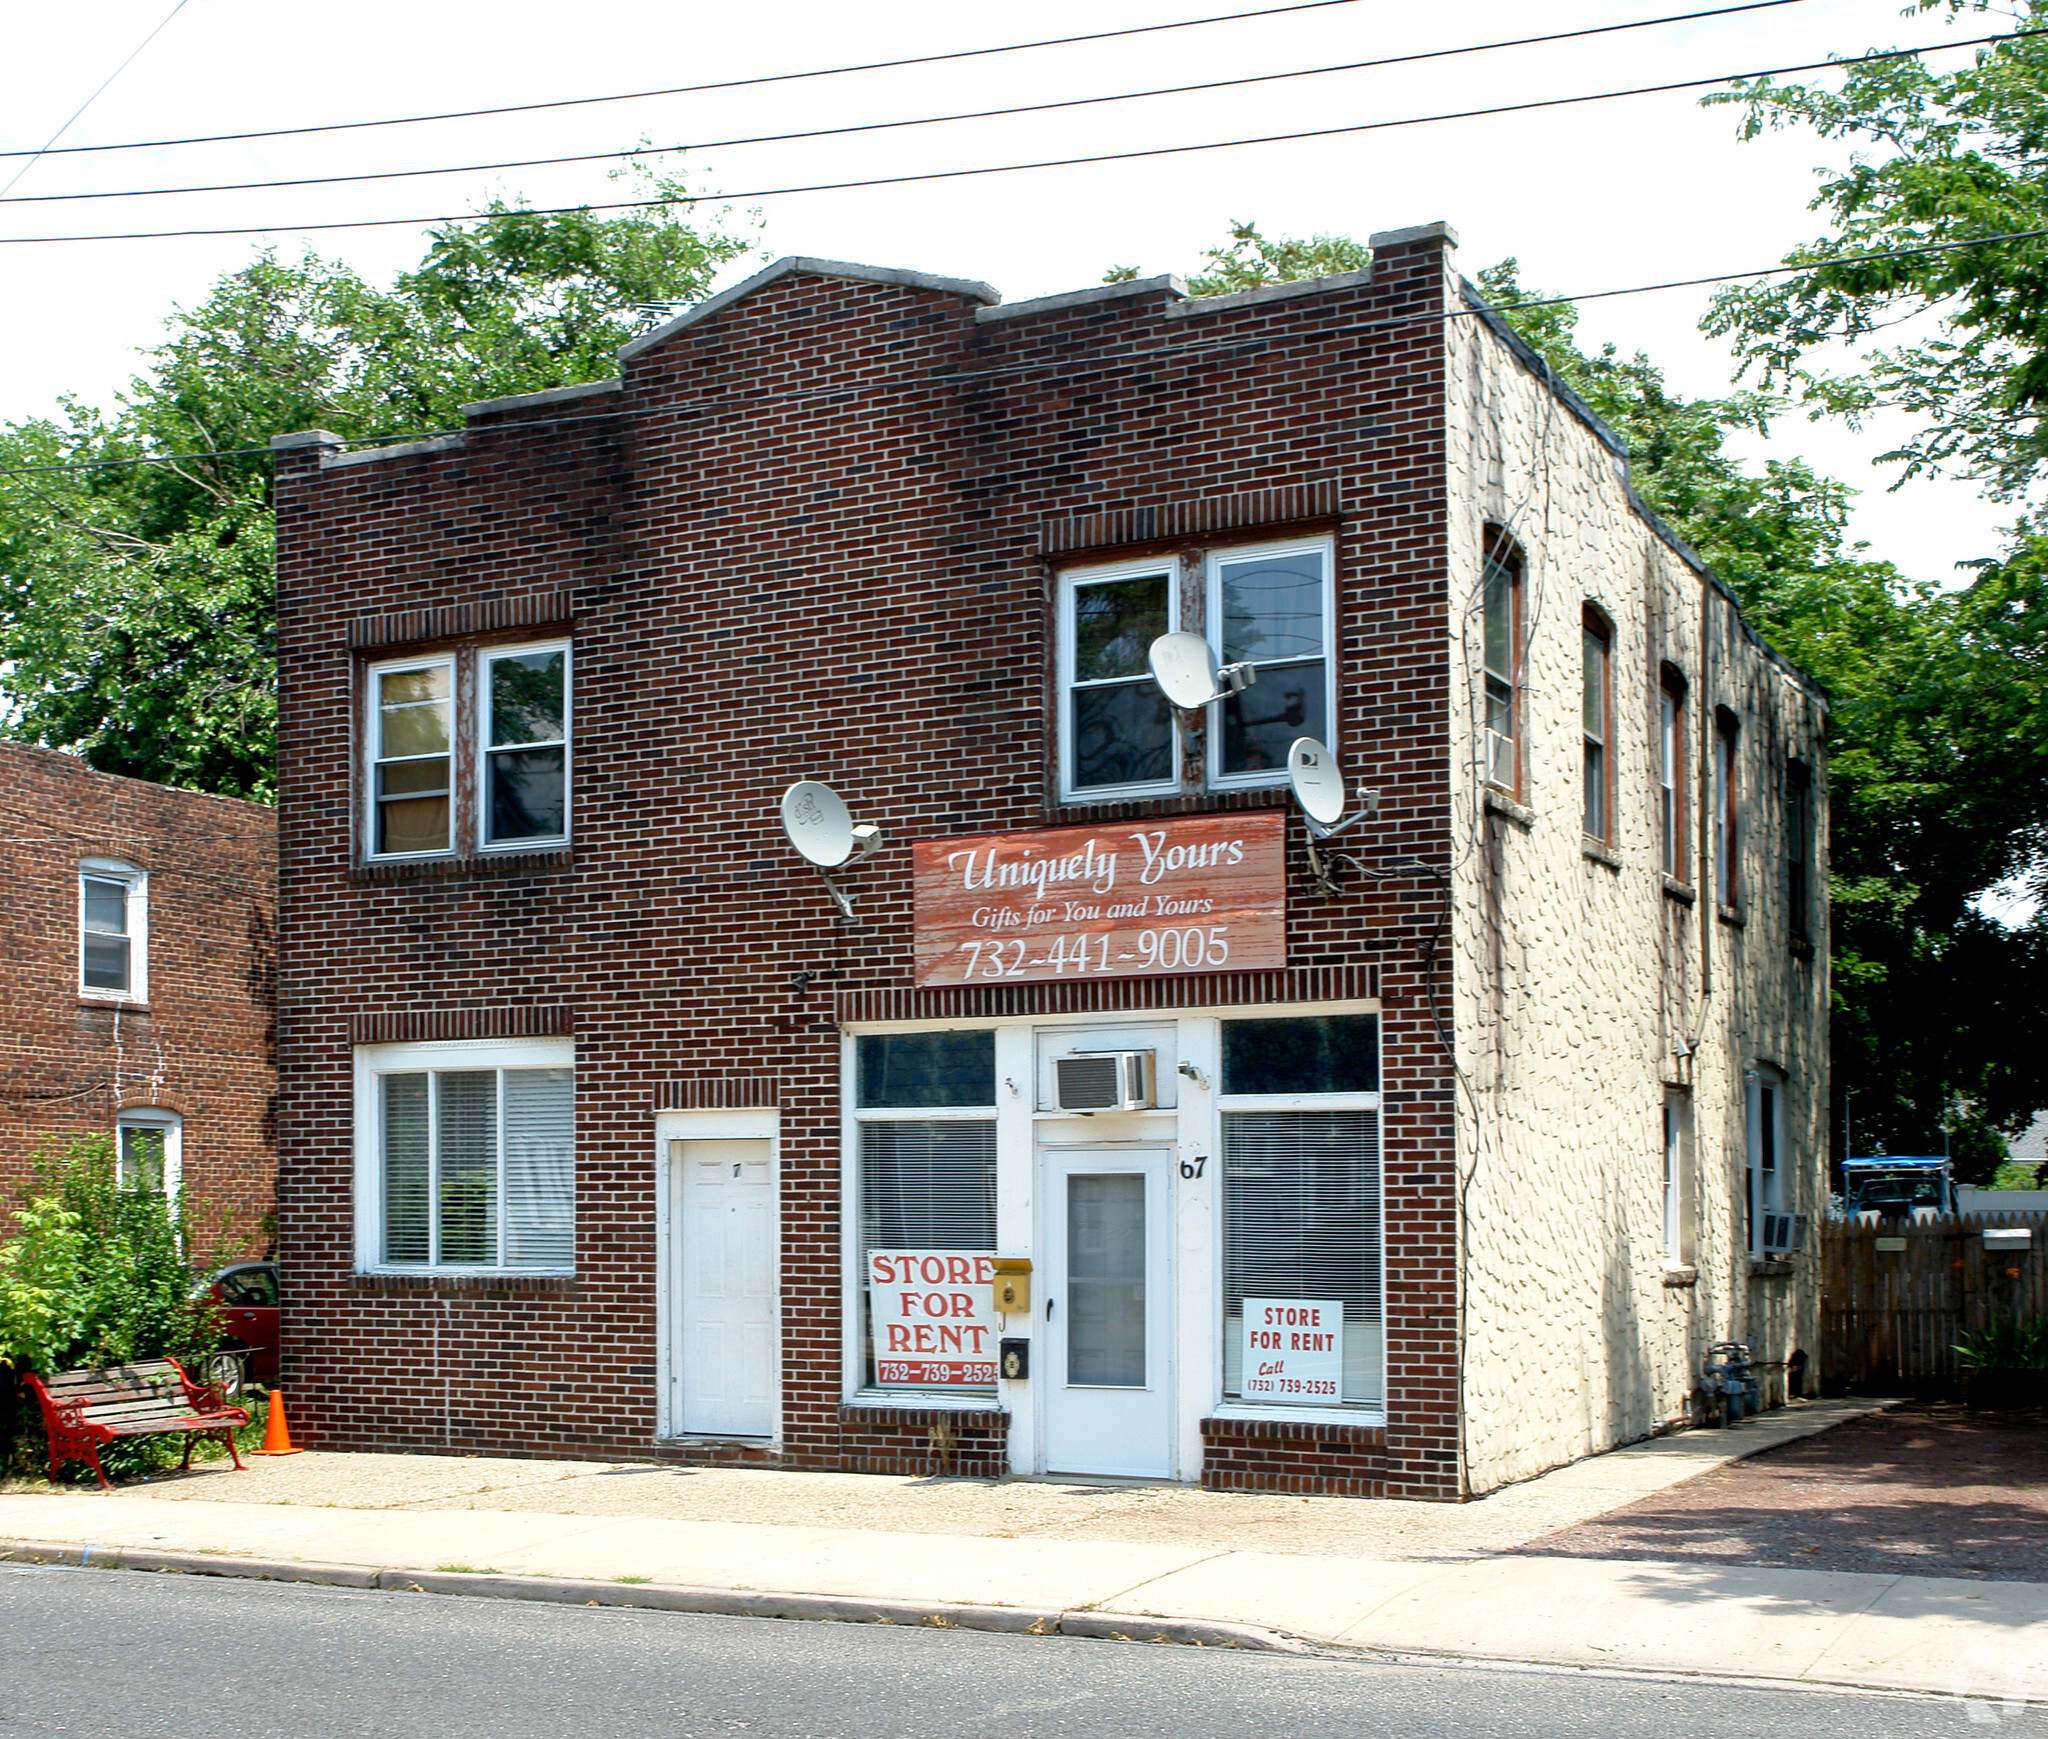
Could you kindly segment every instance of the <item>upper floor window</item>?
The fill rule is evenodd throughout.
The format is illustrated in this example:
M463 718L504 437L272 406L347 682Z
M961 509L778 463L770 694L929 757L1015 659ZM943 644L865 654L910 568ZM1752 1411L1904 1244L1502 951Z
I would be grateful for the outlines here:
M80 868L79 883L80 990L84 995L142 1001L147 997L147 875L121 863L89 861Z
M1611 767L1611 629L1600 612L1587 605L1582 622L1582 825L1585 836L1609 844L1612 838Z
M1658 781L1657 792L1660 865L1663 874L1681 882L1688 880L1686 838L1687 816L1685 772L1686 763L1685 690L1681 676L1667 665L1660 676L1657 757Z
M1812 941L1812 863L1814 851L1813 824L1814 811L1811 768L1794 758L1787 763L1785 791L1785 826L1786 894L1789 934L1794 941Z
M1722 708L1716 715L1714 770L1714 867L1716 898L1724 906L1738 905L1742 890L1739 863L1741 847L1741 796L1739 776L1739 724L1733 714Z
M375 665L368 670L366 737L369 745L367 824L371 857L395 857L561 844L569 837L570 647L558 644L463 649L426 658Z
M1211 710L1219 716L1209 749L1209 779L1217 787L1267 785L1284 778L1291 742L1304 735L1329 743L1331 711L1329 641L1331 545L1319 543L1211 553L1208 559L1208 638L1220 664L1251 663L1257 680Z
M1068 796L1103 797L1171 792L1180 786L1179 754L1169 704L1149 672L1148 651L1154 639L1177 628L1177 570L1172 562L1068 572L1060 578L1060 730L1063 788Z
M1521 553L1502 535L1494 534L1485 558L1482 586L1484 694L1484 777L1489 784L1512 794L1520 791L1519 718L1519 672L1521 660Z

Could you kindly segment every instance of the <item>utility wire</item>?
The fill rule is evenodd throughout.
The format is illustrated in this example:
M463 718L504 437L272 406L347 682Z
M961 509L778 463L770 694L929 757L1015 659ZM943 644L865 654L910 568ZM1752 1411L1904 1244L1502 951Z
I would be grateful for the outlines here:
M1308 3L985 48L652 90L488 108L248 132L67 147L60 154L152 149L275 138L505 115L717 91L948 62L1323 9L1357 0L1307 0ZM1486 48L1537 44L1673 22L1714 17L1792 4L1800 0L1754 0L1686 15L1527 38L1517 42L1433 51L1373 64L1388 64L1476 52ZM31 154L0 149L0 159Z
M548 208L516 207L511 215L548 216L615 212L912 184L1056 168L1086 166L1358 134L1419 125L1493 117L1714 86L1797 73L1861 65L2048 34L2048 27L1965 40L1574 96L1538 99L1483 108L1223 140L1051 159L701 195L680 193L661 198ZM317 232L469 222L485 214L473 213L187 229L165 231L0 237L0 245L176 239Z
M0 190L0 198L5 198L40 158L50 154L64 134L169 24L182 9L187 0L175 0L170 11L114 69L51 135L42 147L32 152L3 152L0 157L23 156L27 159Z
M1797 3L1801 0L1750 0L1750 4L1720 9L1378 59L1070 99L807 130L532 159L297 178L257 182L35 195L6 203L56 202L323 186L443 175L480 173L626 159L645 154L718 150L772 143L796 142L874 132L1041 113L1376 69L1413 62L1522 47Z
M1930 243L1597 291L1522 300L1511 304L1456 308L1423 314L1395 315L1323 328L1316 336L1340 335L1480 316L1487 311L1503 318L1521 310L1576 304L1594 300L1727 283L2029 240L2048 238L2048 227L1951 241ZM1105 362L1159 358L1233 350L1263 350L1276 340L1260 333L1238 333L1148 349L1136 348L1091 357L1083 367L1089 371ZM210 450L109 460L93 460L0 469L0 477L272 453L268 447ZM1058 369L1066 364L1055 361L988 368L964 368L935 373L928 377L931 384ZM346 446L395 446L474 431L461 429L349 438L339 444ZM855 396L850 388L830 388L776 393L747 393L747 402ZM617 411L553 416L518 425L523 428L611 419ZM694 404L733 402L729 399L690 401Z

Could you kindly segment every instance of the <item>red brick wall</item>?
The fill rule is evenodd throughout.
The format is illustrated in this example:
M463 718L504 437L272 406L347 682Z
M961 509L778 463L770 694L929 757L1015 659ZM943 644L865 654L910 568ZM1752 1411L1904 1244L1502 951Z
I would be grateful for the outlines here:
M73 755L0 742L0 819L7 841L0 855L0 1161L0 1193L10 1204L30 1176L34 1155L50 1139L112 1132L120 1109L157 1105L183 1117L183 1186L206 1229L231 1212L234 1236L252 1240L252 1254L268 1253L274 1180L275 815L266 807L94 772ZM79 991L78 873L83 858L113 859L148 872L148 1002L116 1005Z
M631 360L622 392L478 416L462 444L363 464L327 465L305 448L279 455L282 735L282 1214L293 1424L310 1442L579 1455L654 1453L654 1108L717 1102L720 1077L780 1083L784 1459L802 1466L910 1467L929 1428L842 1408L838 1018L879 998L905 1014L1025 1014L1067 1005L1074 986L922 993L911 990L909 839L1277 799L1266 795L1060 810L1050 757L1050 547L1158 531L1140 510L1274 493L1246 510L1296 515L1170 541L1219 544L1334 529L1338 562L1341 753L1382 798L1376 850L1444 863L1448 828L1441 255L1434 241L1388 251L1371 283L1172 320L1160 290L986 323L954 292L801 274L783 277ZM578 1045L579 1251L573 1285L475 1297L460 1288L387 1289L351 1280L350 1028L450 1037L543 1004ZM355 867L347 806L354 678L366 648L459 629L571 612L578 670L574 850L542 859L405 876ZM1383 1455L1387 1491L1445 1497L1456 1490L1450 1087L1422 963L1440 902L1427 881L1363 885L1336 903L1307 895L1298 829L1290 837L1289 985L1384 997L1390 1416ZM827 778L896 845L853 873L863 929L840 930L817 880L782 841L774 801L800 775ZM1106 984L1095 1007L1217 1006L1271 994L1270 975Z

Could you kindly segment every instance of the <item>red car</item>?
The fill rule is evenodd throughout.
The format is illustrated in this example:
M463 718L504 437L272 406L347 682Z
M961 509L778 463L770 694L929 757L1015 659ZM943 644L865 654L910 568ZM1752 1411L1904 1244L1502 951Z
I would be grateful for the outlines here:
M200 1284L195 1295L213 1297L220 1305L221 1338L218 1349L207 1361L206 1375L231 1399L239 1394L246 1380L274 1386L279 1376L280 1311L276 1264L257 1262L231 1265Z

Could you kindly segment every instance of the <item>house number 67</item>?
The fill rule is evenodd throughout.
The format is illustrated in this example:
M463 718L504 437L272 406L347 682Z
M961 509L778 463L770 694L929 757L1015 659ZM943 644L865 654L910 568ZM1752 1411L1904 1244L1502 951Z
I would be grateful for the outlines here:
M1179 1169L1182 1178L1192 1180L1202 1177L1206 1163L1206 1155L1180 1160Z

